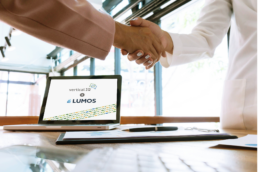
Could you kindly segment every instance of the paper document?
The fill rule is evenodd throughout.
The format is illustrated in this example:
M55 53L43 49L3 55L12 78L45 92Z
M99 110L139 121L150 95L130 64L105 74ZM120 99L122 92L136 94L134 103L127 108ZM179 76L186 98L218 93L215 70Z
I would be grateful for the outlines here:
M174 131L161 131L153 132L155 131L147 132L131 132L116 130L113 131L90 131L70 132L66 132L66 133L63 139L65 140L68 139L92 139L115 138L120 138L139 137L151 137L170 136L183 136L190 135L188 136L199 135L219 135L217 134L226 135L224 134L229 135L225 133L211 133L195 131L180 130Z
M242 147L253 148L257 148L257 135L246 135L248 136L241 137L237 139L230 139L218 142L220 146L221 145L233 146Z

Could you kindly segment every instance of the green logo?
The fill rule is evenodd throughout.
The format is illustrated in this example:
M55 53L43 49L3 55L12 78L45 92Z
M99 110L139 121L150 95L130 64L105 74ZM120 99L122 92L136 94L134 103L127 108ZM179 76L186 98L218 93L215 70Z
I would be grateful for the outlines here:
M97 85L92 83L91 83L89 87L95 89L97 88Z

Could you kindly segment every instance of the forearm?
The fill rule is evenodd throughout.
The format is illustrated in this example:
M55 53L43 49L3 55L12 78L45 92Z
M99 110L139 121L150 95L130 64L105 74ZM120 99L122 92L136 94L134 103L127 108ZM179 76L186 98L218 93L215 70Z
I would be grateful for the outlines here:
M122 49L123 47L123 42L124 42L123 40L125 39L124 30L125 25L122 24L118 22L115 22L115 29L114 40L113 45L118 48Z
M115 23L111 17L101 13L92 7L87 1L65 0L43 0L45 1L37 0L0 0L0 20L22 31L54 45L71 49L86 55L104 60L109 52L113 42L115 29Z

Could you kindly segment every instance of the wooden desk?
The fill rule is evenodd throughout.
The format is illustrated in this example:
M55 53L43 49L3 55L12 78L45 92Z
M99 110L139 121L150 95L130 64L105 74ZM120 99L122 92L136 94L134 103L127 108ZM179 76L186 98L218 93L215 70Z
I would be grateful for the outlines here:
M194 157L205 160L209 159L218 162L227 163L228 166L232 168L234 172L257 172L257 151L252 149L234 148L229 148L221 147L209 148L215 145L217 141L191 141L161 142L135 143L123 143L101 144L91 144L69 145L55 145L55 141L61 132L20 132L4 131L0 126L0 148L13 145L22 145L26 144L34 146L40 146L62 148L78 150L91 150L95 148L111 147L116 148L124 148L128 149L146 151L155 153L164 152L168 152L185 157ZM257 134L257 131L245 130L223 130L226 132L236 135L240 137L244 136L248 134Z

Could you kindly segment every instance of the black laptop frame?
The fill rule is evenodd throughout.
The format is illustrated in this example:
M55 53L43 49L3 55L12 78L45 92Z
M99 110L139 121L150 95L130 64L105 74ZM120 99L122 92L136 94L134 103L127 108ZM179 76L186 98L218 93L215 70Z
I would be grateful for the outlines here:
M122 79L121 75L102 75L100 76L67 76L49 77L47 78L47 82L44 96L41 108L40 115L39 119L38 124L49 124L53 125L58 124L56 125L65 124L71 125L74 124L88 124L86 125L95 124L115 124L120 123L120 115L121 95L121 91ZM65 80L67 79L71 79L69 80L76 79L117 79L117 101L116 106L117 104L116 115L116 120L52 120L54 121L43 120L45 110L50 87L52 79L53 80Z

